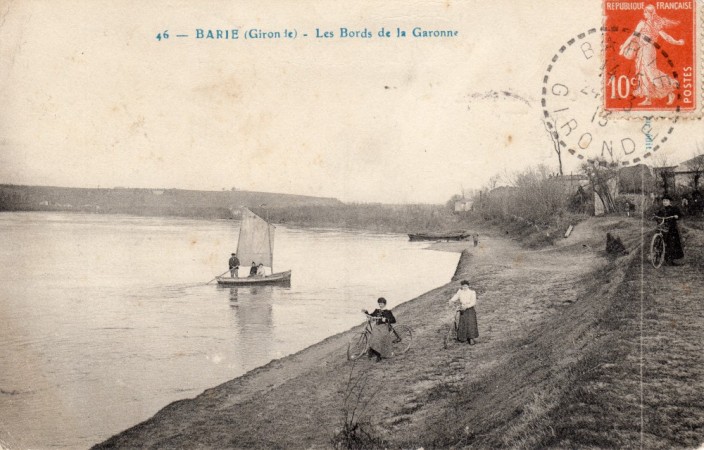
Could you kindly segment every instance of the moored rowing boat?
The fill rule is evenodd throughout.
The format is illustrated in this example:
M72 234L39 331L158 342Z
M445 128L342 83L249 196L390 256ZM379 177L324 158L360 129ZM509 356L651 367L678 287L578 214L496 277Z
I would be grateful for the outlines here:
M463 232L437 233L426 233L408 234L410 241L425 241L454 240L456 241L468 239L472 236L471 233L462 231Z

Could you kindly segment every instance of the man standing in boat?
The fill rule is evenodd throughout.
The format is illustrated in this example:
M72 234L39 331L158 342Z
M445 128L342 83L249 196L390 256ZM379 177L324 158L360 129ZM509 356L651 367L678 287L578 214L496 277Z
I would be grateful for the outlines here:
M238 277L238 271L240 263L239 259L237 258L236 253L232 253L230 258L229 261L229 267L230 273L232 278Z

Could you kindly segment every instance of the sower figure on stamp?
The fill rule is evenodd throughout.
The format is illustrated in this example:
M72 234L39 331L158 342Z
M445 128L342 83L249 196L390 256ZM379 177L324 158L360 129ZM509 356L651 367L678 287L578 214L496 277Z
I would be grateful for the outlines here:
M454 296L449 300L449 304L455 306L459 312L460 316L457 331L457 339L461 342L467 342L471 345L475 344L478 337L478 329L475 307L477 299L476 292L470 288L468 280L462 280L460 288Z
M232 278L238 277L238 271L240 263L238 257L237 259L236 253L232 253L230 258L228 262L229 266L230 273Z
M682 216L680 209L675 206L671 205L671 199L667 196L663 196L662 201L662 208L656 212L656 216L663 218L668 217L664 223L667 229L667 233L663 233L663 237L665 242L665 265L680 265L673 260L684 258L684 254L679 232L677 222Z
M676 40L662 30L680 23L661 17L657 14L654 5L649 5L644 8L644 16L645 20L641 20L637 25L634 33L628 37L620 47L619 54L626 58L635 60L635 68L638 80L634 95L645 99L638 105L651 105L651 98L659 99L667 97L667 105L673 104L675 98L675 91L679 86L677 81L657 68L656 61L656 51L655 44L660 37L670 44L681 46L686 42L682 39Z

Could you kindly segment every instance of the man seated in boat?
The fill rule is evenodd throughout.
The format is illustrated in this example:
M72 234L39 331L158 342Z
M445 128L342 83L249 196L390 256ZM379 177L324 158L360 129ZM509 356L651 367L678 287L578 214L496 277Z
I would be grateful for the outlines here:
M257 274L258 268L255 262L253 261L251 265L249 275L250 277L258 275Z
M256 275L259 276L264 276L265 274L265 268L262 262L257 267L257 271Z

